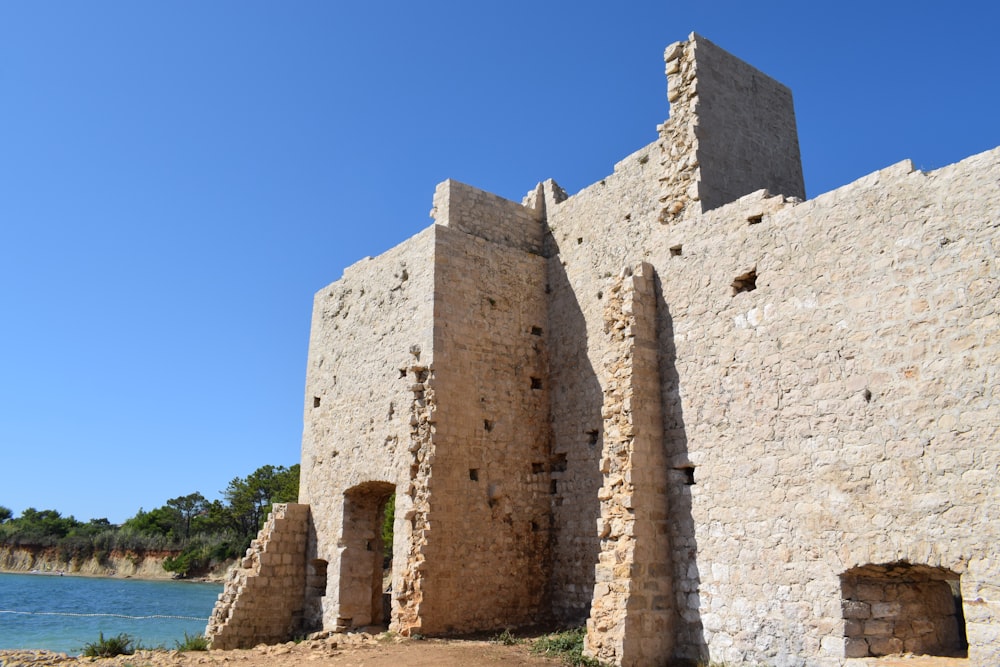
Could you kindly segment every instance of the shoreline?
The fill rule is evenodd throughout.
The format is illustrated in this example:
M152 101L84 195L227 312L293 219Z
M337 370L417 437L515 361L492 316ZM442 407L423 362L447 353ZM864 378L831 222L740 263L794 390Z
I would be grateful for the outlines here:
M231 566L227 566L223 573L189 578L176 577L164 571L166 576L161 577L155 576L146 576L130 574L110 573L103 574L99 573L64 570L25 570L0 567L0 574L9 574L54 577L72 577L102 579L113 579L162 582L193 583L208 583L221 585L225 583L225 573Z

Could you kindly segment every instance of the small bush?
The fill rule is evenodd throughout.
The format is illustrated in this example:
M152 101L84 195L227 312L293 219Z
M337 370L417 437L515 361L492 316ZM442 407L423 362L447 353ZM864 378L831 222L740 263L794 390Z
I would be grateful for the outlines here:
M504 631L494 636L490 640L491 643L500 644L506 646L516 645L522 643L523 640L515 636L510 629L505 629Z
M209 648L209 639L204 635L189 635L185 632L183 642L175 641L177 651L207 651Z
M97 642L85 644L82 651L84 657L100 658L107 657L113 657L121 655L132 655L135 650L133 643L133 639L128 635L123 633L113 637L105 638L102 631Z
M547 635L536 640L531 648L533 653L560 658L566 663L575 667L601 667L601 662L583 655L584 639L586 635L586 629L581 627Z

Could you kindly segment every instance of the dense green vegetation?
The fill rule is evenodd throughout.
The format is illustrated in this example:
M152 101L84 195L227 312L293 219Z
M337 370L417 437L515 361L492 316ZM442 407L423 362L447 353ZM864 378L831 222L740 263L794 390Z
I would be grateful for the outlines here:
M0 506L0 543L8 546L58 549L59 558L67 562L95 557L101 562L113 552L139 557L150 552L173 554L164 561L164 568L181 576L203 572L222 561L240 556L261 527L273 503L296 502L299 486L299 464L288 467L266 465L244 478L234 478L222 493L223 500L209 501L199 492L170 499L161 507L147 511L140 508L137 514L118 527L105 519L93 519L86 523L76 520L73 516L63 517L58 511L29 508L15 519L10 509Z

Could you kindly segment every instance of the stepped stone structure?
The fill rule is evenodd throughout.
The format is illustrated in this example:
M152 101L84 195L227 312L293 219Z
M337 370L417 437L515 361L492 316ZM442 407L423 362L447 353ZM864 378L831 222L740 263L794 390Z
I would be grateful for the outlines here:
M454 181L443 182L433 196L433 225L378 257L363 259L316 295L308 363L300 504L279 510L220 600L210 631L216 646L243 645L289 633L385 626L407 636L489 631L543 622L587 625L587 654L614 665L654 665L686 660L789 666L868 665L893 652L966 656L971 665L1000 664L1000 440L1000 148L926 174L904 161L806 202L791 94L785 87L695 34L665 50L670 114L655 141L623 159L608 177L572 196L547 180L518 204ZM382 522L390 514L392 545L383 544Z

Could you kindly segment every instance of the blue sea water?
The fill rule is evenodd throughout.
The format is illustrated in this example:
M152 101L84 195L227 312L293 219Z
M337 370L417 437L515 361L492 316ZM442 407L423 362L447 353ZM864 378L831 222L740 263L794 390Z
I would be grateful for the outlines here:
M102 631L105 637L127 633L144 647L175 648L175 641L183 641L184 635L203 635L216 599L222 589L221 585L203 583L0 573L0 649L32 648L79 654L85 644L96 641Z

